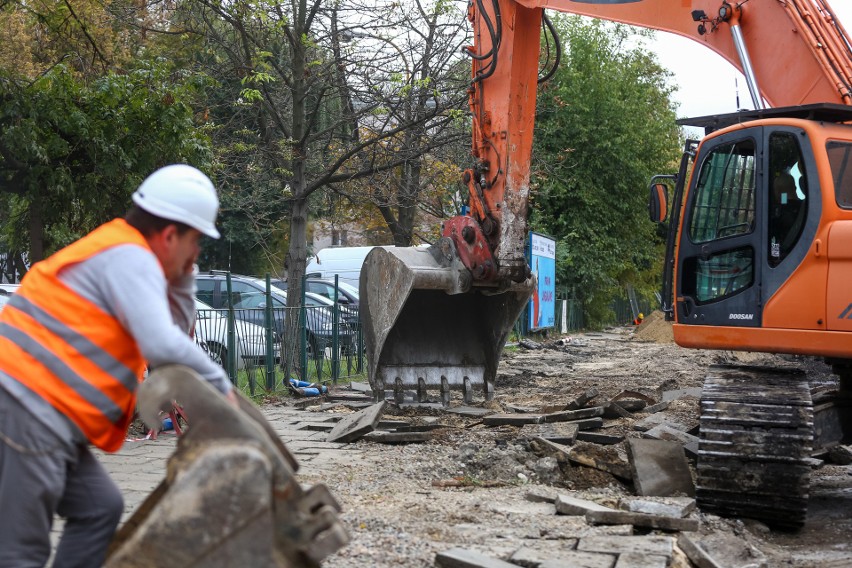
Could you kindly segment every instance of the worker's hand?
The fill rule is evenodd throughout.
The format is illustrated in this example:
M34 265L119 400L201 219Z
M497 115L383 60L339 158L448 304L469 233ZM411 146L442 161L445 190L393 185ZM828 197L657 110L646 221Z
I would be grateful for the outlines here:
M228 393L224 395L226 399L233 407L238 409L240 408L239 399L238 399L234 389L232 388Z

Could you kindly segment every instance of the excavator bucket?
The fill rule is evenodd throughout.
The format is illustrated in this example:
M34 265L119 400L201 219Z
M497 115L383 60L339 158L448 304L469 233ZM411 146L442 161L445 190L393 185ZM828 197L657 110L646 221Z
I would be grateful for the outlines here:
M426 401L427 389L440 389L442 403L449 404L452 390L462 390L465 403L472 402L474 389L482 391L486 400L492 400L498 362L509 333L529 299L534 283L532 277L507 289L471 286L471 273L461 264L451 239L445 238L429 248L376 247L366 258L360 276L360 309L367 353L369 381L376 398L383 398L385 391L392 390L397 401L402 401L404 390L416 391L418 401Z
M138 407L141 419L152 428L160 425L160 412L171 409L177 399L190 423L168 464L166 477L132 515L115 536L107 558L106 568L156 568L167 566L226 568L241 566L272 568L318 567L323 559L346 544L349 537L336 516L341 507L323 484L304 488L295 478L298 464L260 412L250 401L239 395L239 409L234 407L187 366L169 365L154 370L140 387Z

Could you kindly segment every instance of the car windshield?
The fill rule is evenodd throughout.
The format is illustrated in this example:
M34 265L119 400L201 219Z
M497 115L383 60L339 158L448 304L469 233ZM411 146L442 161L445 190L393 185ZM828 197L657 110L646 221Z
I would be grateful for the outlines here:
M266 301L266 297L264 293L258 292L256 293L243 293L239 302L235 303L233 307L236 309L244 309L265 307ZM274 308L281 308L286 307L284 299L280 298L276 295L272 295L272 304Z
M338 286L341 290L353 296L356 300L359 299L359 289L352 285L346 282L338 281Z

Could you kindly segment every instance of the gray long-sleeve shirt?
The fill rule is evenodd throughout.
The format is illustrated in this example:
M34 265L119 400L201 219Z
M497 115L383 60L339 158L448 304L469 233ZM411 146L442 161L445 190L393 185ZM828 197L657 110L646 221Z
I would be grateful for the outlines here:
M151 252L135 245L120 245L106 250L78 264L65 268L59 275L60 279L76 292L116 318L135 339L143 356L152 367L169 363L178 363L189 366L223 393L230 392L231 385L223 369L212 361L194 342L187 333L194 319L195 309L194 299L195 285L194 276L190 275L177 285L169 286L157 259ZM0 385L41 421L62 438L82 442L82 433L43 399L12 378L0 372Z

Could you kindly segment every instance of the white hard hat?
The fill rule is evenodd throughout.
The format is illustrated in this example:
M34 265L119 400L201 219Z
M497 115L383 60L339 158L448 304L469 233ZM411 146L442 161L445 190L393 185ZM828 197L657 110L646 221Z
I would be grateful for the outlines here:
M213 183L206 175L194 167L182 163L163 167L149 175L132 195L132 200L138 207L155 216L172 221L183 223L214 239L220 236L215 226L219 205L219 201Z

